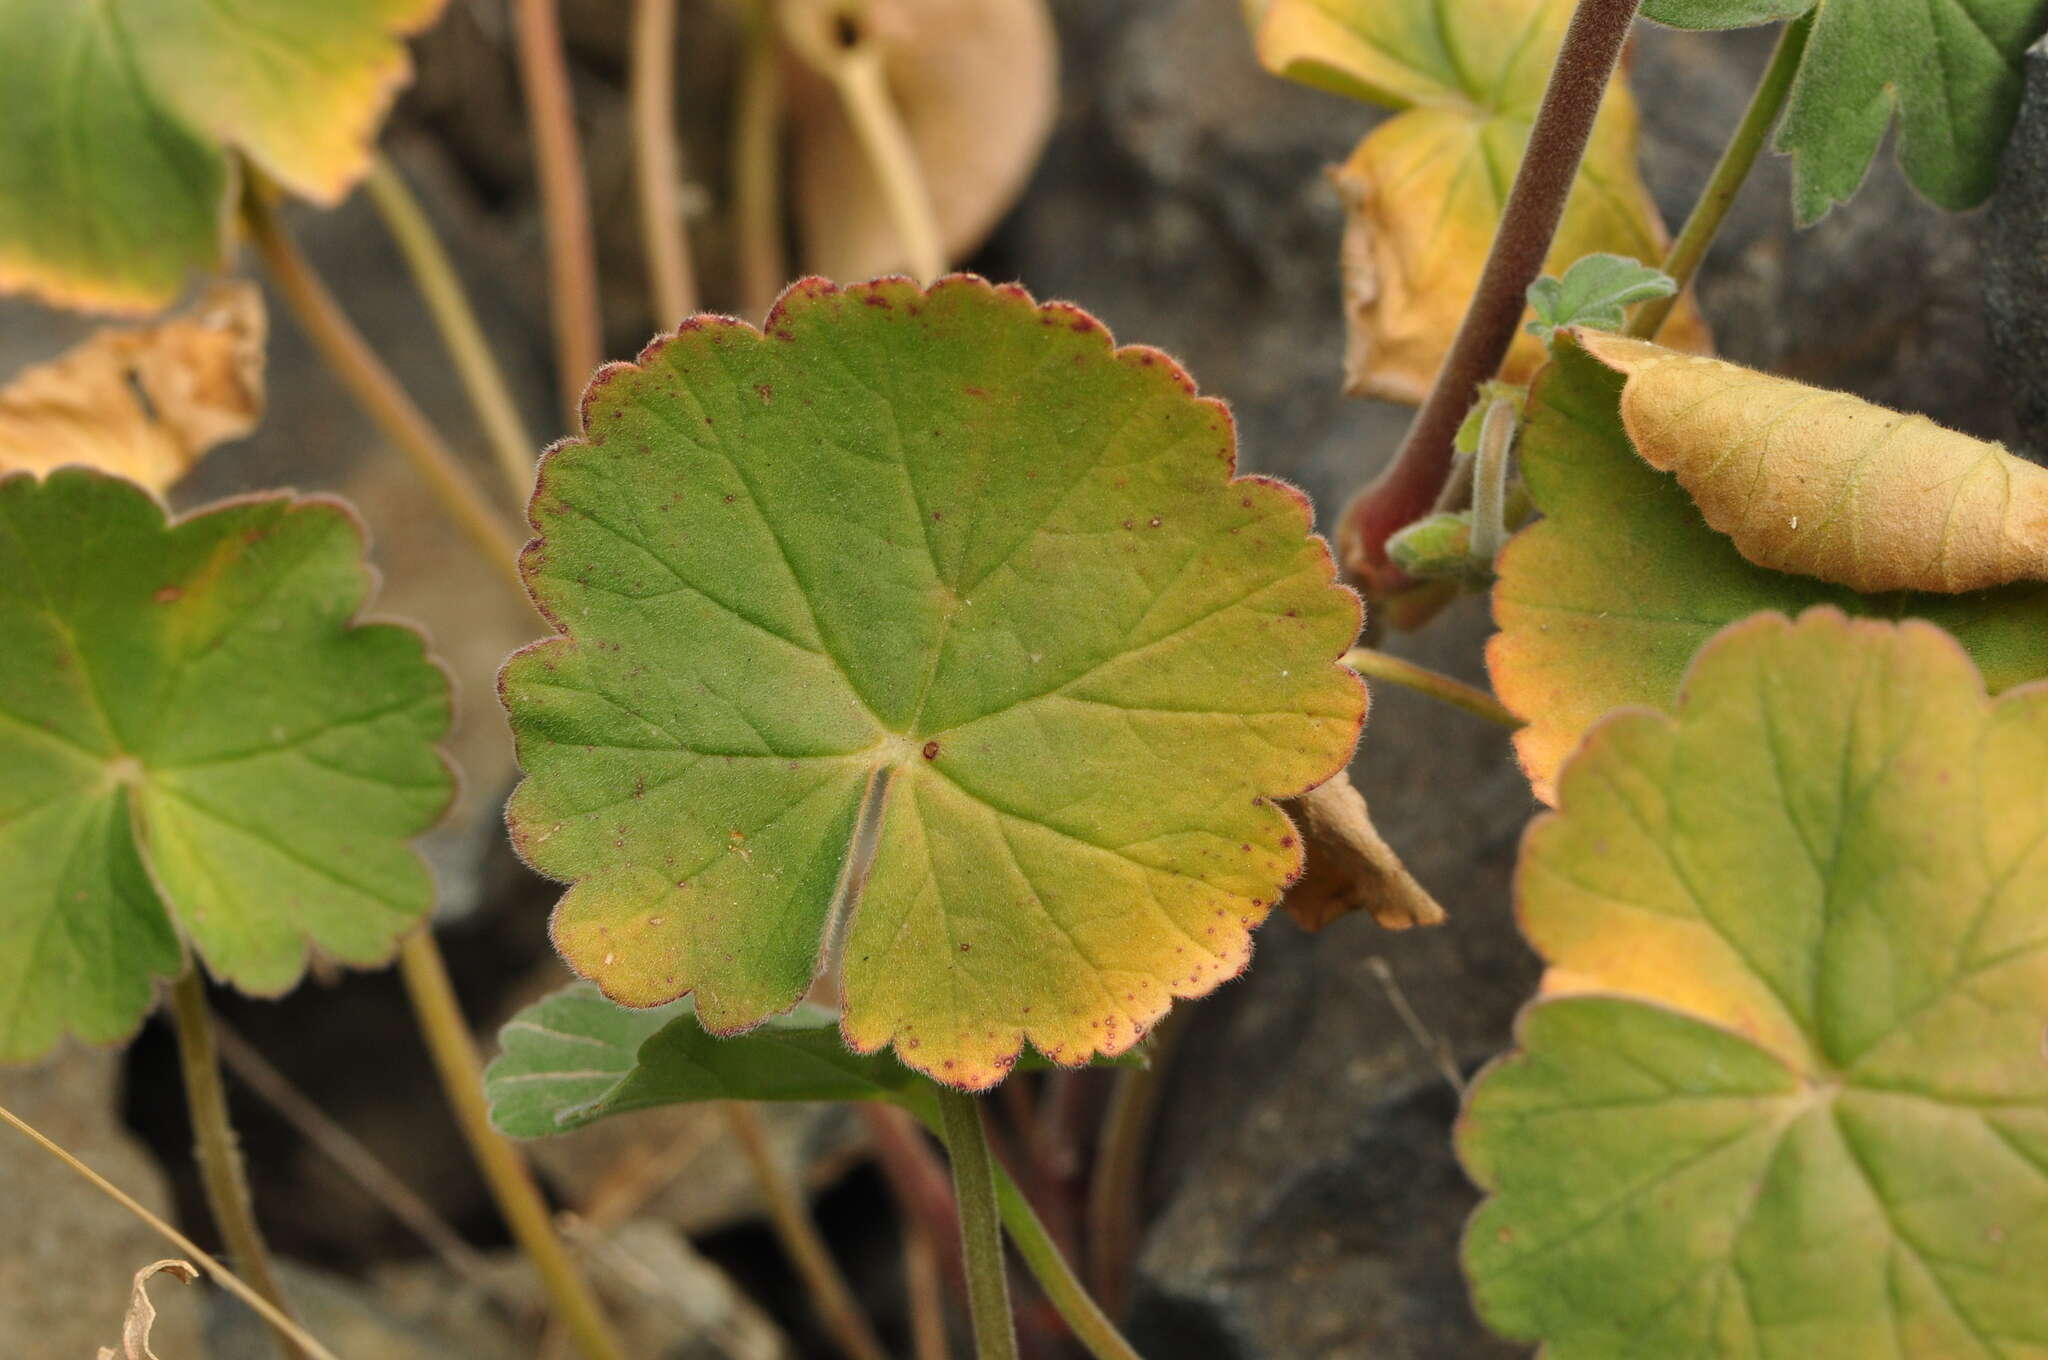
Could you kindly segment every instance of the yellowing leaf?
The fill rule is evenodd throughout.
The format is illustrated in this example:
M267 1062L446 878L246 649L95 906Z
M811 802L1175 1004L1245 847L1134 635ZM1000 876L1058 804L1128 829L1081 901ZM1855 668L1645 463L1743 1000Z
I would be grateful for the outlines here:
M1710 526L1729 536L1743 556L1763 567L1809 575L1867 593L1906 589L1953 594L2024 580L2048 580L2048 472L2008 453L2002 446L1945 429L1923 416L1895 412L1855 397L1620 336L1582 329L1576 335L1583 350L1627 377L1619 405L1624 427L1636 451L1653 466L1675 474Z
M0 474L21 470L40 474L68 464L81 464L123 476L161 495L215 445L247 435L259 423L263 411L266 319L260 291L250 283L238 281L219 284L191 310L158 324L134 329L103 329L56 359L23 371L0 391Z
M166 0L97 0L93 3L0 0L0 87L6 102L6 136L0 139L0 290L27 290L59 304L149 311L175 298L191 271L219 263L234 190L231 153L243 153L280 184L321 204L337 203L365 170L375 130L411 68L399 37L428 25L444 0L240 0L234 5Z
M1258 54L1269 70L1323 89L1403 111L1370 132L1332 177L1348 213L1341 255L1348 322L1347 389L1353 393L1415 403L1426 393L1474 291L1573 5L1565 0L1325 0L1271 0L1256 27ZM1637 114L1624 79L1618 76L1609 89L1545 269L1560 276L1581 256L1610 252L1654 265L1668 244L1665 229L1636 170ZM1681 348L1705 349L1711 341L1689 299L1681 299L1663 333ZM1524 382L1544 358L1540 340L1518 333L1501 376Z
M1115 347L1101 324L1077 309L957 274L923 289L899 278L839 290L819 279L793 285L759 332L727 318L701 318L592 380L582 433L542 463L524 569L535 601L560 632L508 661L500 682L526 774L507 813L515 845L536 869L572 884L552 917L556 947L614 1000L648 1007L691 993L705 1028L731 1034L793 1007L832 960L841 963L844 1037L862 1053L891 1045L906 1065L969 1089L1000 1082L1026 1043L1063 1064L1125 1051L1179 998L1203 994L1246 966L1251 934L1302 866L1298 833L1273 800L1298 796L1345 766L1365 713L1363 683L1338 663L1360 620L1297 491L1235 472L1229 413L1156 350Z
M945 258L958 263L979 246L1021 192L1051 131L1058 91L1057 43L1045 0L871 0L853 10L861 40L877 47L887 88L900 115L932 206ZM885 195L837 92L820 76L798 69L791 98L793 180L796 213L806 269L835 279L864 278L910 267Z
M1888 625L1817 608L1795 622L1769 613L1725 629L1698 655L1673 714L1629 712L1602 721L1562 774L1560 808L1529 831L1516 881L1524 931L1551 966L1550 998L1524 1012L1516 1052L1477 1082L1458 1131L1460 1155L1490 1198L1470 1222L1463 1249L1480 1313L1496 1328L1558 1357L2019 1357L2048 1350L2048 1067L2041 1045L2048 972L2048 686L2031 685L1991 700L1967 655L1944 632L1918 620Z
M1288 889L1281 903L1299 925L1313 932L1350 913L1365 910L1387 930L1441 924L1447 917L1443 909L1420 884L1376 830L1365 801L1345 772L1340 772L1288 806L1300 816L1307 849L1302 877Z
M1487 661L1495 692L1527 725L1515 734L1516 749L1539 797L1549 799L1555 771L1590 726L1608 711L1625 706L1669 707L1690 659L1720 627L1767 609L1794 614L1818 603L1877 617L1917 616L1936 623L1964 645L1995 692L2048 675L2048 584L2027 581L1962 596L1913 592L1868 596L1814 578L1766 569L1745 559L1728 538L1709 527L1677 479L1650 466L1633 451L1619 419L1622 376L1590 357L1568 331L1559 334L1555 359L1535 380L1516 451L1528 493L1543 517L1514 537L1499 558L1492 604L1499 631L1488 644Z

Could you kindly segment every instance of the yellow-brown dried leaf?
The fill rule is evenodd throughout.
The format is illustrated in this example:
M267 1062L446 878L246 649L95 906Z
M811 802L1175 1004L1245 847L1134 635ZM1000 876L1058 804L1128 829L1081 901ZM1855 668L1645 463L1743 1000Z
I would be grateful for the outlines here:
M1419 883L1375 829L1367 803L1342 770L1338 774L1286 806L1296 815L1305 839L1305 865L1301 878L1286 891L1281 903L1299 925L1314 932L1343 916L1364 909L1384 928L1397 930L1419 925L1437 925L1447 919L1444 910Z
M193 308L158 324L135 328L104 328L54 360L26 369L0 391L0 471L46 472L67 464L83 464L126 477L161 495L214 446L250 433L263 411L266 317L259 289L239 279L215 285Z
M162 1259L136 1272L133 1278L130 1304L124 1323L121 1350L117 1353L113 1348L101 1347L97 1360L159 1360L150 1346L151 1333L157 1314L147 1290L148 1282L158 1274L167 1274L182 1283L190 1284L198 1278L199 1270L183 1259Z
M1468 0L1447 8L1431 0L1271 0L1261 8L1247 7L1261 60L1271 71L1310 85L1402 111L1370 132L1331 177L1347 213L1340 257L1347 324L1346 389L1353 394L1417 403L1428 389L1475 289L1573 6L1566 0ZM1605 252L1656 263L1669 238L1637 169L1637 113L1624 78L1617 76L1606 96L1545 268L1557 276L1583 255ZM1712 341L1688 296L1666 321L1665 336L1681 348L1707 350ZM1544 359L1540 340L1518 333L1501 376L1524 383Z
M1631 444L1650 465L1674 474L1712 528L1726 535L1746 559L1766 568L1807 575L1867 594L1900 590L1959 594L2022 580L2048 580L2048 472L1991 443L1947 429L1920 415L1896 412L1855 397L1625 337L1580 330L1575 337L1588 354L1626 376L1619 410Z

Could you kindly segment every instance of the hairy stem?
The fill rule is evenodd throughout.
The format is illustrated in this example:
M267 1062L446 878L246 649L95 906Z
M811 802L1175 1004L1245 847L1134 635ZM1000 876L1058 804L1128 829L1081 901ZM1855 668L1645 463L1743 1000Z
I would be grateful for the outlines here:
M1098 1360L1140 1360L1139 1355L1090 1295L1011 1177L998 1166L995 1173L998 1206L1005 1228L1037 1283L1082 1346Z
M1782 112L1801 61L1814 20L1813 11L1786 24L1745 113L1662 265L1681 293L1696 272ZM1676 304L1676 294L1644 303L1633 315L1626 333L1637 338L1653 339Z
M171 986L169 998L198 1167L209 1210L228 1253L257 1292L289 1318L291 1310L278 1282L266 1244L256 1221L237 1136L231 1121L204 979L196 963L190 963ZM290 1360L305 1360L306 1353L289 1328L269 1322L278 1350Z
M807 4L787 6L783 12L792 47L834 87L881 190L910 272L927 284L945 271L946 262L933 202L913 145L888 85L880 47L837 6L815 0Z
M682 197L682 156L675 126L676 0L635 0L630 55L629 89L635 170L643 238L658 329L669 330L699 309L697 283L690 259Z
M855 1360L887 1360L885 1352L816 1225L804 1197L775 1156L757 1108L742 1102L729 1102L724 1106L729 1126L748 1161L784 1251L796 1267L813 1304L842 1352Z
M486 338L461 279L429 219L398 170L381 156L374 161L365 184L371 199L405 261L466 392L515 501L523 502L531 491L538 446L529 431L501 367Z
M243 215L250 237L285 302L326 364L350 391L360 406L408 460L471 543L523 598L525 589L516 563L523 544L501 513L494 508L448 446L350 321L286 232L261 186L252 183L243 198Z
M1564 38L1477 288L1439 372L1391 464L1345 511L1339 534L1345 568L1375 596L1403 583L1385 553L1386 538L1429 511L1451 469L1454 437L1481 384L1499 370L1526 307L1526 291L1541 271L1607 87L1641 0L1579 0Z
M979 1360L1017 1360L1018 1353L1010 1302L998 1207L995 1164L991 1156L978 1097L935 1082L941 1130L951 1162L966 1272L969 1308Z
M624 1354L594 1293L565 1248L530 1169L518 1149L491 1125L483 1086L481 1061L456 997L441 954L428 927L409 934L400 946L399 969L424 1039L459 1126L512 1235L534 1269L555 1312L585 1360L624 1360Z
M1525 724L1492 695L1476 687L1395 656L1370 648L1354 648L1342 658L1343 663L1363 676L1396 684L1509 729L1518 729Z
M257 1313L276 1332L289 1336L309 1360L337 1360L336 1356L263 1295L181 1233L4 1106L0 1108L0 1122L5 1122L35 1142L174 1246L182 1256L198 1264L214 1281Z
M1123 1314L1130 1265L1138 1237L1139 1189L1148 1145L1167 1067L1194 1010L1184 1003L1171 1009L1151 1033L1145 1065L1119 1069L1103 1123L1088 1198L1088 1265L1095 1296L1112 1317Z
M576 130L569 73L560 35L556 0L514 0L514 18L520 70L533 144L548 257L550 303L556 350L557 377L565 413L565 429L573 432L579 424L581 390L602 359L602 341L594 241L581 149Z
M732 193L740 302L744 316L759 323L789 277L783 235L781 192L781 132L783 94L777 26L767 0L754 0L747 15L741 69L734 94L732 159L733 173Z

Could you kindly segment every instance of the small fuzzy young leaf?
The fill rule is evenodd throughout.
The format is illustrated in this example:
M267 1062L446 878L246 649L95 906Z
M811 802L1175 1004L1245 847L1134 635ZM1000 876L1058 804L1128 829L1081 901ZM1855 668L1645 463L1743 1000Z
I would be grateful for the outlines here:
M1793 156L1793 206L1800 225L1810 225L1857 191L1896 114L1900 125L1897 156L1910 182L1936 204L1955 211L1979 204L1996 184L2000 156L2018 109L2022 86L2020 56L2048 27L2048 9L2038 0L1673 0L1646 0L1642 16L1675 27L1705 30L1743 27L1812 13L1813 27L1775 139L1776 149Z
M1309 85L1401 111L1370 131L1332 178L1348 214L1342 252L1349 337L1345 369L1349 391L1398 401L1419 402L1439 369L1479 277L1572 11L1573 0L1361 0L1272 0L1252 17L1258 56L1268 70ZM1604 100L1546 266L1557 273L1584 256L1606 252L1642 259L1661 258L1668 237L1637 165L1637 112L1625 80L1617 75ZM1688 298L1675 309L1664 334L1682 347L1707 349L1710 337ZM1518 336L1503 367L1504 377L1524 382L1543 361L1543 346L1532 336Z
M2002 446L1942 428L1923 416L1895 412L1855 397L1625 337L1584 330L1575 338L1585 352L1626 376L1620 409L1624 429L1637 452L1654 467L1674 473L1712 527L1727 534L1744 557L1762 566L1816 577L1866 593L1901 590L1956 594L2024 580L2048 580L2048 471L2010 454Z
M1498 628L1486 654L1495 692L1527 725L1514 736L1518 753L1539 797L1549 798L1556 769L1594 721L1618 706L1669 707L1688 661L1718 628L1766 609L1794 613L1816 604L1832 604L1852 614L1930 619L1962 641L1995 691L2048 675L2048 586L2028 582L1960 595L1907 593L1867 596L1812 578L1771 570L1747 561L1728 538L1711 528L1677 479L1650 466L1633 451L1619 418L1622 377L1585 353L1567 332L1559 336L1554 361L1538 378L1516 449L1526 488L1543 519L1516 535L1498 559L1493 611Z
M1471 549L1471 511L1437 513L1411 524L1390 537L1386 544L1389 559L1406 574L1418 580L1446 579L1483 585L1491 579L1491 573L1473 561Z
M238 152L290 190L325 205L337 204L367 168L376 128L411 67L400 37L430 24L445 0L247 0L232 6L143 0L98 0L94 3L0 0L0 88L6 91L8 126L0 145L0 291L26 290L59 304L128 311L149 311L173 301L193 271L217 266L225 254Z
M66 1032L104 1043L131 1033L149 1006L153 981L181 968L184 937L216 976L256 994L279 994L297 982L312 948L347 964L379 964L432 905L426 868L405 842L435 821L453 788L435 745L449 722L449 687L412 630L350 623L370 587L358 524L339 502L278 496L243 499L167 524L163 509L135 485L82 469L63 469L40 481L22 473L0 481L0 801L0 1063L39 1058Z
M251 433L263 414L266 323L261 291L244 279L216 284L196 305L153 326L104 329L51 361L25 369L0 389L0 471L46 472L68 464L86 465L120 475L162 494L214 446Z
M1524 928L1552 971L1517 1032L1521 1048L1477 1082L1458 1130L1460 1156L1489 1198L1469 1224L1463 1250L1480 1312L1493 1327L1562 1358L1625 1355L1991 1356L2048 1349L2048 1068L2040 1049L2048 951L2040 904L2048 898L2048 686L2028 686L1993 701L1955 641L1927 623L1882 624L1816 609L1796 623L1768 614L1725 629L1695 661L1674 715L1634 712L1607 718L1563 772L1559 809L1529 832L1516 879Z
M1338 663L1360 620L1297 491L1267 480L1235 477L1230 416L1156 350L1114 347L1103 327L1077 309L959 275L925 290L898 278L842 290L815 279L793 286L760 332L727 318L701 318L592 380L581 438L544 461L524 566L535 600L563 633L514 657L501 680L526 776L509 809L514 843L536 869L573 884L553 916L554 940L572 966L625 1004L660 1005L691 991L707 1028L734 1033L793 1007L822 966L842 961L845 1036L864 1053L893 1042L909 1065L966 1088L996 1083L1026 1042L1062 1062L1126 1050L1177 998L1202 994L1245 967L1250 935L1302 864L1297 832L1275 805L1342 769L1364 718L1363 686Z
M592 984L578 982L524 1009L500 1030L501 1055L486 1069L485 1084L493 1121L504 1132L523 1139L562 1133L611 1116L666 1105L724 1100L803 1101L886 1100L935 1117L930 1081L886 1053L862 1054L849 1050L839 1032L837 1012L807 1002L739 1037L714 1037L699 1024L690 997L652 1009L625 1008L609 1000ZM1019 1065L1028 1070L1049 1065L1028 1052Z
M1673 294L1677 285L1668 275L1628 257L1602 253L1583 257L1571 265L1562 278L1545 275L1529 286L1528 300L1535 319L1527 324L1526 331L1547 343L1555 331L1573 325L1616 331L1625 324L1628 305Z

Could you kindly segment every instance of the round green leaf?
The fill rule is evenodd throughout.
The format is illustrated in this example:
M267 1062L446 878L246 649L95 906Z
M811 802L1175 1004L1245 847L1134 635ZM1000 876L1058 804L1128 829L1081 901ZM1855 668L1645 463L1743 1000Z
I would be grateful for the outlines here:
M173 301L193 270L216 267L223 255L231 212L231 153L240 152L283 186L323 204L337 204L367 167L377 125L411 69L399 36L427 26L445 0L241 0L233 5L175 0L0 0L0 87L5 99L7 136L0 140L0 290L27 290L64 305L151 310Z
M68 1031L98 1043L126 1036L148 1008L154 979L180 969L182 934L218 976L256 994L283 993L302 975L309 947L349 964L378 964L431 905L431 882L405 839L428 828L448 801L453 783L434 746L449 722L448 684L410 629L350 623L370 588L358 524L340 502L274 496L239 500L167 525L163 509L132 483L76 469L0 479L0 791L0 1062L36 1058Z
M1499 631L1487 648L1488 669L1501 700L1528 724L1515 737L1518 754L1539 796L1549 799L1556 770L1593 722L1612 709L1636 704L1668 709L1688 662L1718 629L1764 609L1794 613L1818 603L1876 617L1918 616L1939 624L1966 646L1994 692L2048 674L2048 585L2025 583L1959 595L1898 592L1867 596L1811 578L1760 567L1746 560L1727 537L1710 528L1676 478L1649 466L1631 447L1618 415L1622 378L1590 357L1566 334L1532 391L1517 451L1530 497L1545 518L1513 537L1499 559L1492 606Z
M1489 1199L1469 1225L1464 1251L1481 1313L1508 1336L1546 1341L1554 1357L1700 1355L1733 1357L2014 1356L2048 1348L2048 1058L2042 1046L2048 999L2048 686L2032 685L1990 701L1966 654L1934 626L1854 621L1825 608L1794 622L1769 614L1726 630L1698 656L1673 717L1636 711L1607 718L1563 772L1559 807L1528 834L1517 878L1524 929L1551 966L1546 999L1524 1014L1517 1052L1478 1082L1460 1128L1460 1154Z
M1201 994L1246 965L1250 934L1302 863L1294 829L1272 800L1302 792L1343 767L1364 717L1363 687L1337 663L1360 618L1295 490L1262 478L1235 478L1230 416L1156 350L1114 347L1101 325L1076 309L959 276L924 290L899 279L839 291L819 280L796 285L770 316L766 336L728 318L700 318L592 381L584 433L544 462L524 565L537 603L564 633L513 658L501 680L527 776L509 809L514 842L536 869L574 884L554 914L554 939L572 966L625 1004L658 1005L691 991L707 1028L736 1032L792 1006L830 959L843 961L845 1037L864 1053L893 1042L910 1065L966 1087L997 1082L1026 1041L1067 1063L1128 1048L1176 997Z

